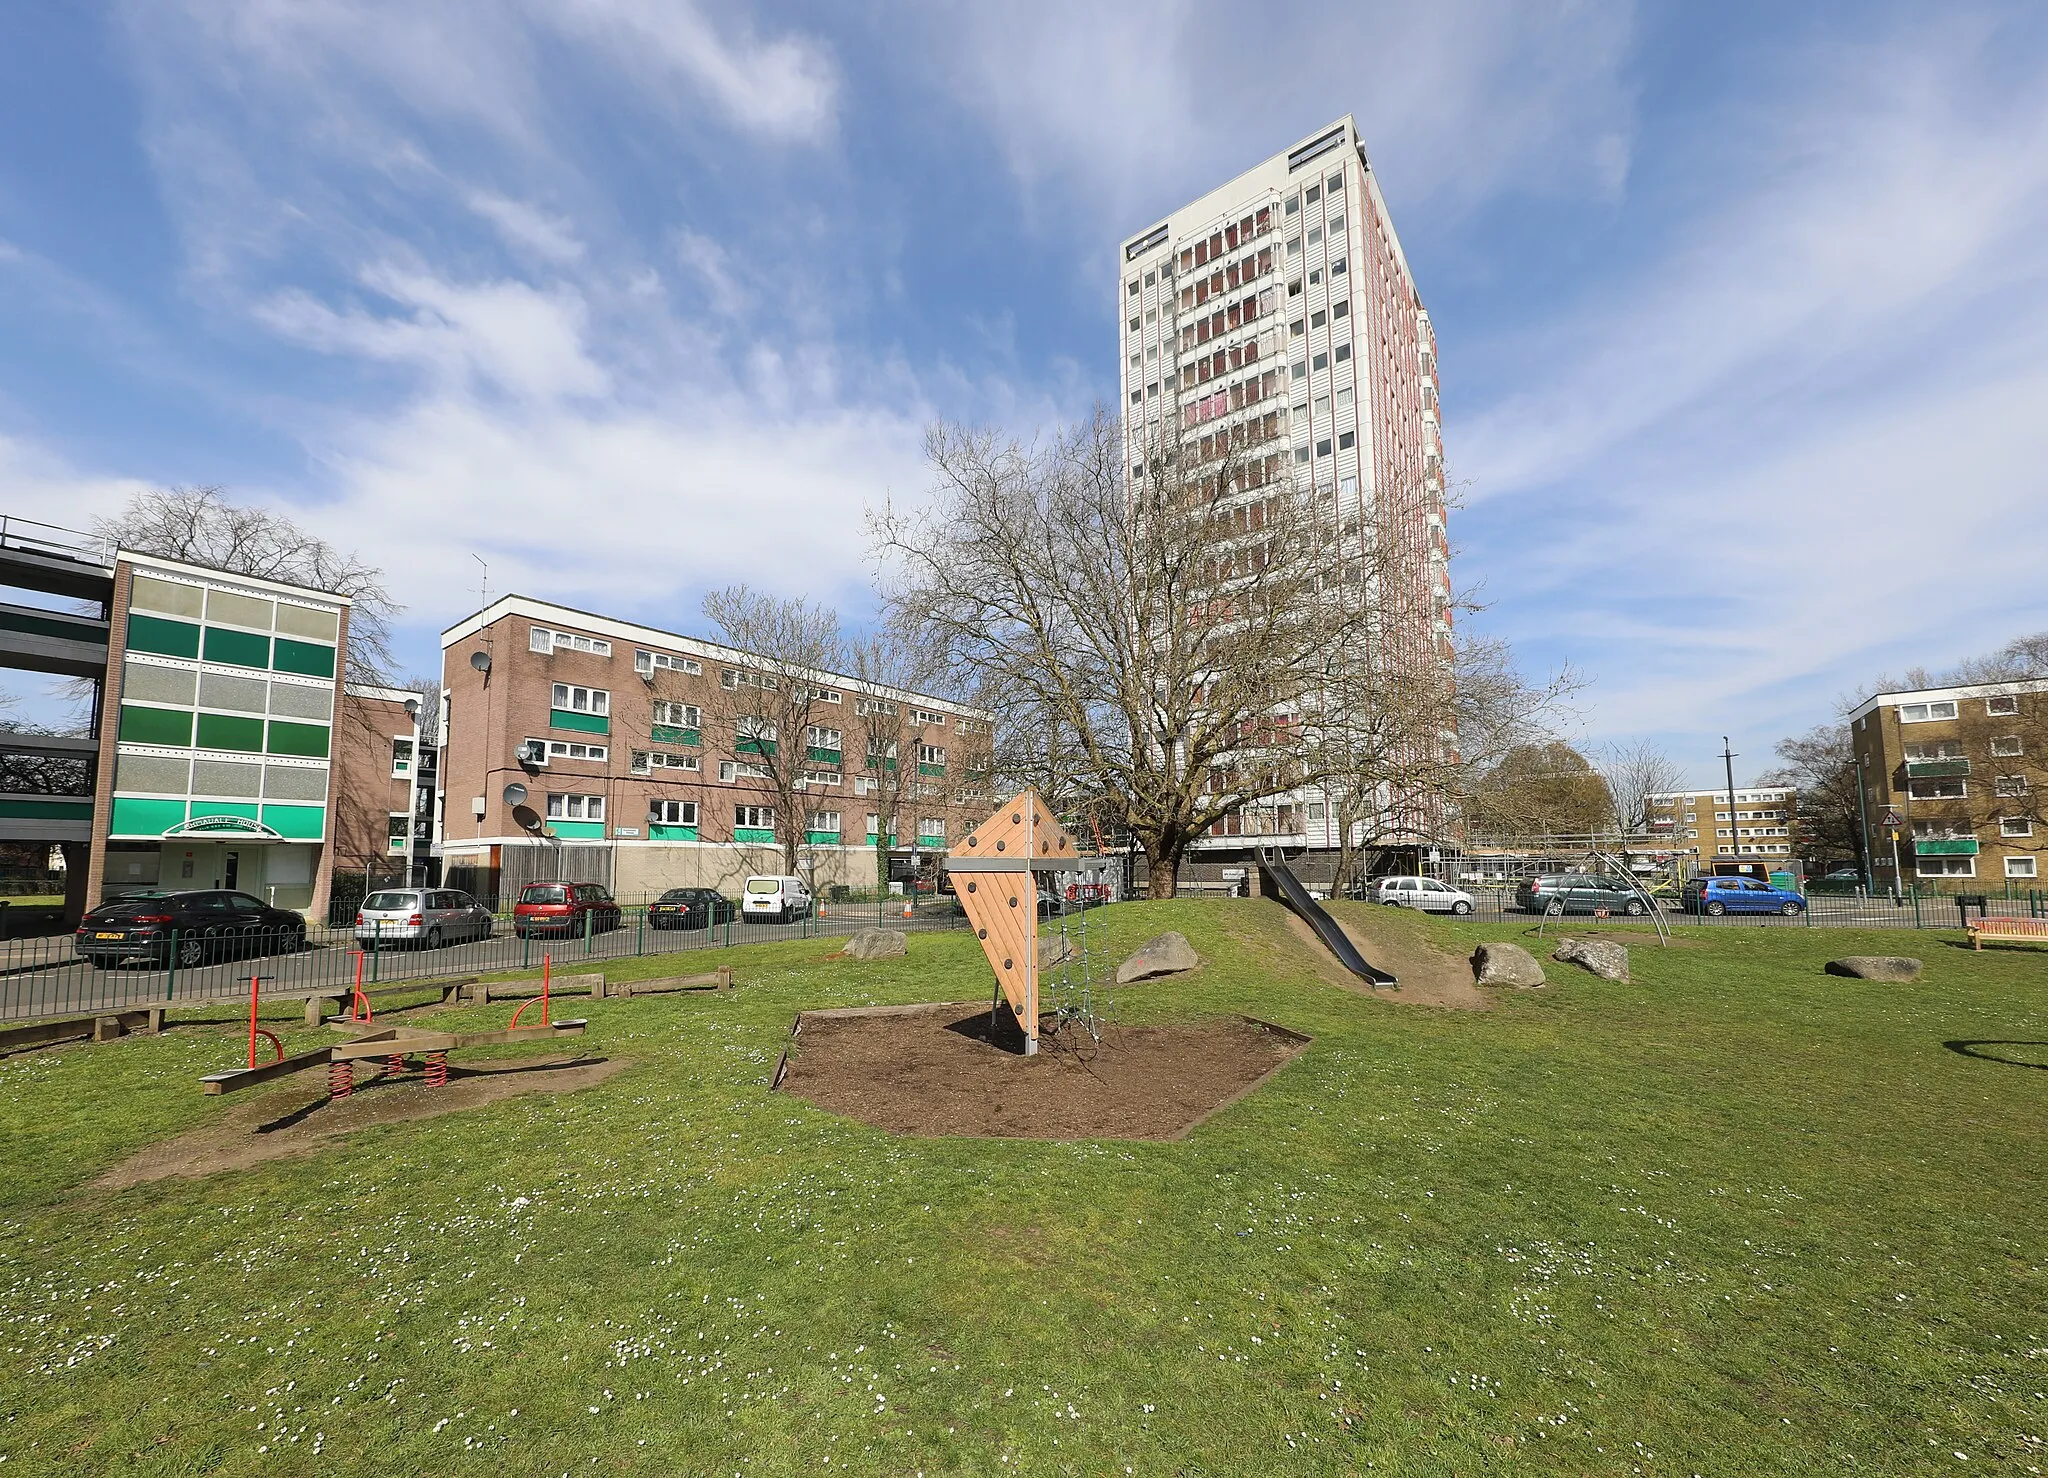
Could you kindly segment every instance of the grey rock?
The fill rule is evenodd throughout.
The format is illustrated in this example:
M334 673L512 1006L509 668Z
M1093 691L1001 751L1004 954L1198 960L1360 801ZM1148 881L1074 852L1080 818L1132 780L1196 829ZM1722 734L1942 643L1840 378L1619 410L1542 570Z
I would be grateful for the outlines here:
M1159 975L1178 973L1193 969L1200 963L1199 957L1184 936L1177 932L1169 931L1153 939L1125 960L1118 968L1115 979L1118 985Z
M1041 968L1048 968L1064 963L1075 956L1069 937L1064 935L1049 935L1040 937L1038 960Z
M877 928L864 928L851 935L841 952L844 957L865 961L903 957L907 950L907 936L904 932Z
M1539 962L1526 949L1511 943L1490 942L1480 944L1475 951L1472 960L1476 983L1483 986L1507 986L1530 988L1546 985L1546 978Z
M1866 980L1892 982L1910 982L1918 979L1923 969L1923 962L1917 958L1893 956L1852 956L1830 961L1824 968L1830 974Z
M1603 979L1624 982L1630 982L1629 957L1627 947L1606 940L1569 938L1561 941L1551 957L1555 960L1578 965Z

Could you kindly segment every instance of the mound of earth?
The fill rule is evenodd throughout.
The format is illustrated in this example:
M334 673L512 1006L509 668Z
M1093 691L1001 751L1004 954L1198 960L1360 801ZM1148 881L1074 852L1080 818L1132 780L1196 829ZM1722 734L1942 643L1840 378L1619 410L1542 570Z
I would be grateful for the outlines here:
M396 1080L358 1067L357 1085L349 1098L329 1100L324 1069L315 1069L284 1080L283 1087L234 1103L217 1121L141 1150L91 1183L95 1188L114 1190L166 1178L195 1177L248 1168L277 1159L314 1153L361 1129L377 1125L428 1119L479 1107L523 1094L568 1092L598 1083L631 1064L630 1060L563 1056L464 1066L450 1063L448 1084L435 1090L425 1086L416 1072Z
M1316 952L1323 974L1341 984L1391 1002L1483 1011L1491 1009L1492 1001L1475 983L1468 955L1440 948L1425 937L1425 920L1405 910L1371 903L1338 901L1324 905L1368 962L1397 976L1397 988L1376 990L1338 965L1303 921L1289 914L1290 929Z
M1072 1051L1047 1038L1036 1056L1020 1056L1021 1034L1005 1008L992 1037L988 1004L964 1003L809 1012L799 1016L779 1088L816 1105L900 1135L1005 1137L1039 1139L1178 1139L1210 1115L1252 1091L1302 1050L1310 1039L1248 1018L1231 1017L1173 1026L1109 1026L1099 1045Z

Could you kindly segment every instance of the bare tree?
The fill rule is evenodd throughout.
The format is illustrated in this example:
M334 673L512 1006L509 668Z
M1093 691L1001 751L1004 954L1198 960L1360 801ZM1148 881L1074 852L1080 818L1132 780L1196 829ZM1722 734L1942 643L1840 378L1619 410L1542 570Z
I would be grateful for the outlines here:
M346 664L348 681L387 686L392 668L391 624L400 611L384 583L383 571L352 553L344 553L301 529L289 518L272 510L230 504L221 488L209 486L146 491L133 496L117 517L95 520L92 533L114 546L234 573L291 583L349 598Z
M773 597L739 584L706 595L702 608L729 646L744 654L721 666L716 687L707 686L706 719L733 754L734 777L749 788L733 793L735 806L763 803L773 806L774 834L787 871L793 873L808 844L810 809L818 791L811 776L843 768L846 702L828 702L819 675L844 669L847 653L837 613L801 598Z
M1863 850L1864 820L1859 800L1859 782L1849 723L1838 719L1776 742L1773 750L1781 763L1759 776L1758 784L1790 786L1797 791L1797 844L1806 859L1825 864L1852 860L1862 871L1865 859Z
M1040 774L1057 791L1101 799L1146 850L1151 897L1173 897L1177 869L1189 845L1222 819L1331 776L1344 748L1329 741L1330 717L1369 700L1367 664L1332 659L1365 648L1379 630L1367 593L1386 542L1338 521L1332 500L1297 491L1283 470L1276 415L1242 423L1230 433L1128 448L1116 420L1103 414L1037 448L957 427L935 427L926 444L937 487L929 506L876 512L870 526L888 608L898 628L927 633L941 662L1003 713L1008 734L1029 736L1031 751L1005 750L1007 767ZM1143 462L1143 476L1126 481L1127 457Z
M1614 811L1608 823L1622 835L1632 834L1645 824L1648 801L1652 796L1676 791L1685 782L1681 768L1661 749L1645 738L1615 741L1600 748L1597 766L1606 782Z

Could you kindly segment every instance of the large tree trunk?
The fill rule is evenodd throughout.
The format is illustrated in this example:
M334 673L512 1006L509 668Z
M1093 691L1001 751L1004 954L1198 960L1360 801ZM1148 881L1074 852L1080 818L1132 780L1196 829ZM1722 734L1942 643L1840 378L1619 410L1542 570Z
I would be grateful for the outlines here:
M1148 854L1148 897L1153 900L1173 899L1176 895L1178 856L1152 856Z

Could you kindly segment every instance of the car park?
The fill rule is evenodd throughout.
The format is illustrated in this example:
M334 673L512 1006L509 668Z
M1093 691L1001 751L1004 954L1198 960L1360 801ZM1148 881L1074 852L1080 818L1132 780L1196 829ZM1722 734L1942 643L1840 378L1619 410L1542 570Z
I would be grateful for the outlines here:
M1516 889L1516 905L1526 913L1594 913L1604 911L1640 916L1647 914L1651 906L1634 882L1592 873L1562 873L1541 875L1523 879Z
M622 910L603 885L560 881L528 883L522 887L513 911L514 934L522 938L552 935L583 937L618 928L622 921Z
M742 912L744 919L756 921L788 922L809 916L812 902L809 888L802 878L792 875L763 875L747 877L744 887Z
M367 896L357 914L353 929L360 945L373 949L405 944L437 949L445 945L490 938L494 930L494 915L464 891L445 889L386 889Z
M194 967L233 956L297 952L305 947L306 927L302 914L273 907L250 894L232 890L138 891L99 905L85 915L74 937L75 953L96 968L108 968L127 958L146 957L156 966Z
M1383 904L1411 907L1425 911L1449 913L1460 916L1472 914L1476 903L1472 895L1435 879L1413 876L1381 878L1375 891L1376 900Z
M648 927L659 930L682 930L708 928L732 919L740 913L737 905L714 889L698 887L669 889L647 908Z
M1683 894L1683 906L1687 911L1713 916L1735 913L1775 913L1788 917L1795 917L1806 910L1807 902L1799 893L1754 878L1732 877L1697 877L1688 881Z

